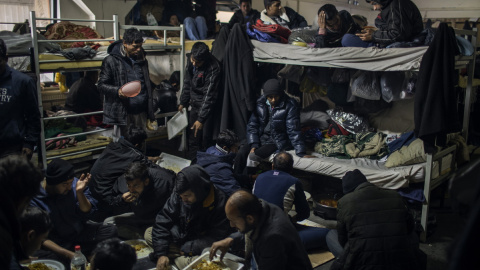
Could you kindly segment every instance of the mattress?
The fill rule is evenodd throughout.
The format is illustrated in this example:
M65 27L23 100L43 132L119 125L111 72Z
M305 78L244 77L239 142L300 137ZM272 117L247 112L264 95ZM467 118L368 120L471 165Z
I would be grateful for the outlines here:
M39 60L41 61L50 60L48 61L58 60L63 62L41 63L39 64L40 70L44 71L47 70L52 70L75 69L81 69L101 67L103 59L108 55L106 52L98 52L95 58L76 61L69 61L64 57L60 54L44 53L39 55Z

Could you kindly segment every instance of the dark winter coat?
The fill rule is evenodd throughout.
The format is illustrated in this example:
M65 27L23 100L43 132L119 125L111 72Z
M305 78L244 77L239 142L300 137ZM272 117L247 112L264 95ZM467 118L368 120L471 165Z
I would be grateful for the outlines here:
M115 125L126 125L127 111L132 98L120 98L117 91L126 83L133 80L128 78L136 77L136 74L128 74L132 70L127 70L126 65L132 65L131 60L123 54L121 49L124 41L120 40L113 43L109 46L107 51L110 55L103 60L101 73L99 77L98 86L100 93L104 95L104 116L103 123ZM133 65L134 69L141 69L143 79L142 84L142 92L146 90L146 93L140 93L140 95L145 94L147 99L147 106L146 111L148 119L155 120L154 112L153 108L152 87L149 77L148 63L145 57L145 53L142 48L139 58ZM144 85L146 89L143 89Z
M0 148L15 145L23 145L23 147L33 149L39 139L40 133L40 113L38 105L36 84L33 79L22 73L11 68L7 65L4 73L0 75L0 115L3 115L0 118Z
M12 255L15 250L21 247L19 242L20 236L20 225L17 217L16 208L14 200L15 198L11 198L11 196L6 189L0 189L0 197L2 198L2 202L0 205L0 269L9 269L12 258Z
M418 243L411 240L410 236L414 228L413 218L409 213L400 195L395 191L382 189L370 183L366 182L357 186L353 192L347 194L338 201L337 226L339 243L344 247L344 255L335 263L341 262L344 266L337 269L413 269L419 269L419 262L416 256L418 249Z
M217 150L215 146L212 146L204 152L198 151L197 154L197 164L203 167L207 172L210 176L210 180L215 186L217 188L225 192L228 197L234 192L240 189L240 185L234 176L233 171L233 164L236 154L232 153L225 154Z
M138 198L136 202L130 203L126 203L122 198L123 194L129 191L127 185L124 175L121 176L115 183L113 188L116 195L115 201L119 202L119 206L128 206L138 219L138 220L150 226L154 223L155 218L159 211L162 209L172 192L176 175L173 171L158 167L155 168L148 168L149 185L146 186Z
M260 13L258 10L252 9L251 10L247 15L247 17L244 17L242 10L237 10L232 16L228 24L229 29L233 28L233 27L235 23L239 23L242 25L246 25L248 21L252 24L256 24L255 23L260 17Z
M209 181L209 177L205 170L198 165L194 165L182 170L179 174L183 173L189 181L191 189L195 194L197 202L192 205L185 205L179 195L174 191L166 203L163 209L158 213L152 232L152 237L154 250L153 257L156 259L161 256L167 256L170 242L176 243L186 255L200 255L203 249L211 246L213 242L221 240L228 236L232 231L228 220L225 214L225 204L227 200L225 193L218 189ZM201 174L190 174L192 168L201 168Z
M383 6L382 11L380 12L375 20L375 26L379 29L374 32L372 38L373 38L372 42L377 43L381 47L385 47L395 42L408 42L413 40L413 38L421 33L423 29L423 22L420 11L414 3L410 0L380 0L376 1Z
M326 35L316 35L315 38L316 43L315 46L316 48L335 47L342 47L342 42L341 44L342 39L345 34L354 34L362 29L354 22L349 12L345 10L341 10L338 15L340 16L341 24L342 22L341 29L337 32L332 32L327 27L326 31Z
M299 111L297 107L297 102L292 98L286 95L285 94L280 103L269 113L269 107L266 103L267 100L265 96L260 97L257 101L257 105L256 109L250 118L247 128L247 140L251 147L257 148L266 143L262 137L265 129L271 117L270 134L279 151L288 150L294 148L297 155L303 156L305 153L305 147L300 128Z
M102 110L103 103L102 102L102 97L95 84L95 82L93 82L88 78L83 77L78 80L70 87L65 104L65 109L73 111L77 113L82 113Z
M171 84L168 80L164 80L155 88L153 94L153 98L154 110L160 109L160 113L165 113L170 112L177 111L177 92L175 88Z
M187 108L190 104L193 110L198 111L198 119L196 120L204 124L208 118L212 116L213 109L217 100L218 94L218 87L221 76L221 67L218 61L211 55L200 68L194 68L194 67L190 60L190 54L187 54L187 66L185 72L184 85L180 100L180 104Z

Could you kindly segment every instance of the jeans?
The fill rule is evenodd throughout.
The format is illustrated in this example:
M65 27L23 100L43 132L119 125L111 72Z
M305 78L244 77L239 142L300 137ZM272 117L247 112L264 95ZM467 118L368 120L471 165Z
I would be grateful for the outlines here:
M205 18L201 16L197 16L194 20L192 17L189 17L185 18L184 22L185 28L187 34L187 38L191 40L205 40L207 37L207 26Z
M322 249L326 250L327 248L326 237L330 230L325 228L320 228L307 226L296 224L295 226L302 242L302 243L307 251L315 249Z
M338 232L339 231L331 229L326 236L326 243L331 253L337 258L339 257L344 253L344 249L340 244L338 240Z
M345 34L343 37L341 42L343 47L362 47L364 48L371 47L375 46L375 44L371 42L366 42L361 40L360 37L357 36L353 34Z

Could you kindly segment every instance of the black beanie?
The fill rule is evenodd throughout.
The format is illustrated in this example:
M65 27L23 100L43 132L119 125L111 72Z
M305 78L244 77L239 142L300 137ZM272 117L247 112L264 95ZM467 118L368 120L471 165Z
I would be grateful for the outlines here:
M263 87L263 92L264 96L275 95L283 96L284 92L281 88L281 86L280 82L276 79L271 79L267 81L266 81Z
M346 194L352 192L356 187L365 182L367 182L367 178L357 169L353 170L355 171L350 171L346 173L342 179L343 193Z
M53 160L48 164L45 175L46 177L46 181L48 185L56 185L60 183L64 182L74 177L74 168L72 164L62 159L58 158Z

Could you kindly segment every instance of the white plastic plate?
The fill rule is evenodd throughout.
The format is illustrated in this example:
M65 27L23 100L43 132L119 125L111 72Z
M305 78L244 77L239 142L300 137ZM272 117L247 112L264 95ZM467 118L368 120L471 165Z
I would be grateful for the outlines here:
M177 135L184 129L188 126L188 122L187 115L185 107L182 112L179 112L174 115L167 123L167 127L168 137L169 140L176 136Z

